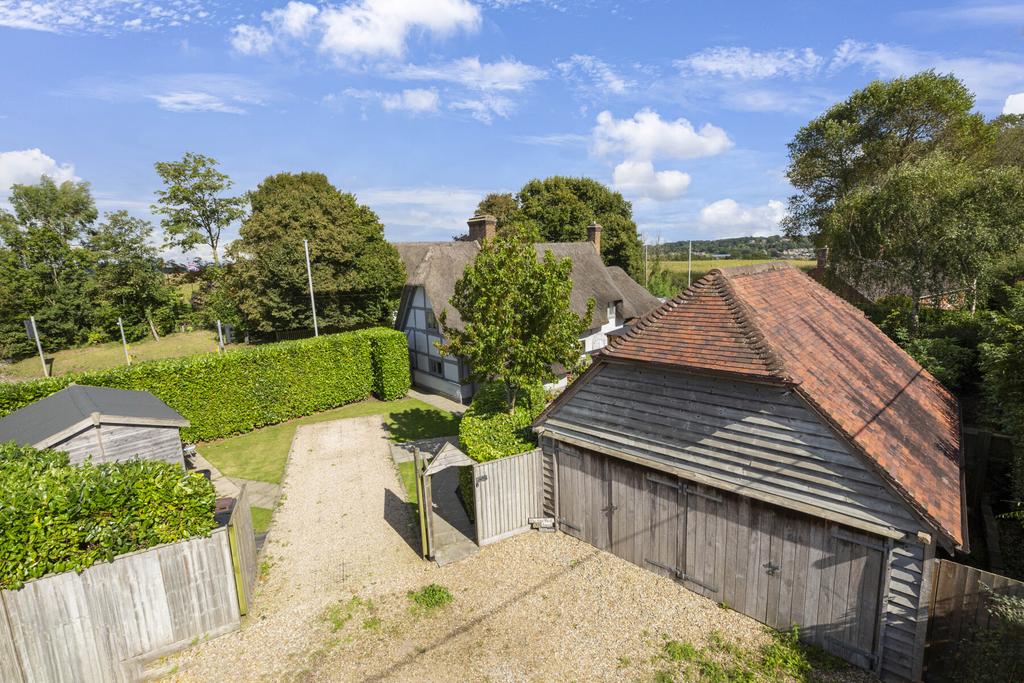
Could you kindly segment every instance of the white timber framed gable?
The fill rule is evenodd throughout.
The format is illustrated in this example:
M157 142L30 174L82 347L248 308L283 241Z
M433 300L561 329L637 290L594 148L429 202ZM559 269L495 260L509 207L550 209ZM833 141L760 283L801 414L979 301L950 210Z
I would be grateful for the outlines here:
M433 306L422 286L415 286L409 294L401 327L408 340L409 358L414 384L439 392L461 402L471 398L473 386L468 379L468 368L462 359L442 355L436 345L444 340Z

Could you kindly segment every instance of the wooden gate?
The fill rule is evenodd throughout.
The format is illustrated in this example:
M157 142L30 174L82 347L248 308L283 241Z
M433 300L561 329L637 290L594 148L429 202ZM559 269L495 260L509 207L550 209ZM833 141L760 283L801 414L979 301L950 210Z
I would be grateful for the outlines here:
M988 608L990 595L1012 595L1024 598L1024 583L1009 578L943 559L935 559L933 563L933 575L929 622L924 667L924 678L929 681L947 681L958 680L957 662L959 658L969 656L970 645L975 639L992 633L1000 624L998 618L992 615ZM1016 643L1018 657L1007 662L988 662L993 666L1018 666L1016 672L1004 671L1007 680L1019 680L1024 674L1024 663L1020 659L1024 644ZM994 643L995 650L1005 654L1010 644ZM984 662L964 662L968 666L984 665Z
M557 454L558 516L560 530L645 568L683 583L690 589L778 629L800 625L802 637L862 667L872 669L878 664L880 609L885 588L883 579L890 549L887 541L840 525L702 485L601 454L560 444Z
M529 518L543 516L544 495L543 484L543 454L537 449L520 454L473 465L475 493L475 519L478 545L483 546L512 536L530 529Z

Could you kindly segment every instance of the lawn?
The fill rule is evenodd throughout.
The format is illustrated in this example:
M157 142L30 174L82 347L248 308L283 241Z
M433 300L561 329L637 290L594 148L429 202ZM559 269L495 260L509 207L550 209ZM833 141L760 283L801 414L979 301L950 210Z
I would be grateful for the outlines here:
M698 279L714 268L720 268L751 265L774 262L779 259L750 260L746 259L709 259L705 260L692 260L692 267L693 280ZM664 268L674 273L686 274L688 264L686 260L680 261L669 261L661 262ZM813 260L784 260L788 264L806 271L813 269L817 263Z
M180 357L217 351L217 337L215 332L202 330L165 335L158 341L148 337L138 342L129 343L129 352L134 362ZM47 356L53 358L52 373L58 375L113 368L126 364L121 342L111 342L48 353ZM15 380L33 379L44 376L38 356L31 356L8 366L0 365L0 375Z
M254 533L259 534L266 532L269 527L273 513L271 509L254 506L250 508Z
M415 465L413 461L403 462L398 464L399 477L407 495L407 501L413 505L418 507L418 495L415 469Z
M383 415L392 441L400 442L458 434L458 418L452 414L435 408L418 400L408 398L389 402L368 400L278 424L234 437L198 445L199 452L225 475L230 477L256 480L279 484L282 479L289 449L296 427L302 425L368 415Z

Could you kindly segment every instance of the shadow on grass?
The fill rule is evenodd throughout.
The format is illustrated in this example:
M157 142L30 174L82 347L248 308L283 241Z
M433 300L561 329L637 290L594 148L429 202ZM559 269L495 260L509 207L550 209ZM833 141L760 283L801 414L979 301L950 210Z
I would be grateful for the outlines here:
M447 436L458 435L459 417L447 412L417 408L408 410L391 413L385 427L392 441L398 443Z

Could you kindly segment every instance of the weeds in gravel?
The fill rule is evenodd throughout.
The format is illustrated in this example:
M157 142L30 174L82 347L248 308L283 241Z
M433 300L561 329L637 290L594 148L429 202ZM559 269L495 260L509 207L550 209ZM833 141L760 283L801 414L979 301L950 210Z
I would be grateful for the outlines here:
M654 659L672 663L676 668L670 669L663 668L655 673L654 680L658 683L680 680L685 681L697 680L712 683L753 683L781 681L809 681L815 672L835 670L845 665L841 660L826 653L816 646L800 643L798 630L795 626L791 631L781 632L771 631L772 641L752 651L728 640L720 632L712 631L708 636L708 645L701 649L689 643L665 638L660 654Z
M339 632L355 615L361 609L368 610L372 612L374 608L372 601L364 600L358 596L354 596L347 601L335 603L328 606L321 614L321 619L327 623L333 632Z
M378 617L375 616L364 619L362 625L365 630L371 631L375 631L379 630L382 624L382 620Z
M417 591L409 591L408 596L412 602L414 609L424 612L432 612L452 602L454 598L451 592L445 586L433 583Z

